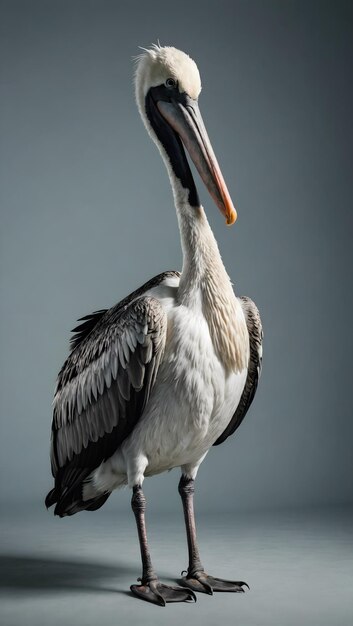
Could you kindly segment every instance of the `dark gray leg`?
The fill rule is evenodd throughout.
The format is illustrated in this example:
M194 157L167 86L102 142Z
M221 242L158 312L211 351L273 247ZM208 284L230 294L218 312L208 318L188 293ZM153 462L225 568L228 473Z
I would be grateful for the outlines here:
M134 486L131 504L135 517L137 526L142 562L142 577L137 580L141 582L141 585L132 585L130 588L134 594L147 601L163 606L168 602L196 601L196 596L190 589L186 590L185 588L168 586L160 583L153 567L149 550L145 522L145 516L146 502L145 497L140 486Z
M141 553L142 567L142 576L139 580L144 583L150 582L158 579L153 567L149 550L148 545L145 521L146 500L141 487L135 486L133 489L133 493L131 502L131 506L135 516Z
M193 501L194 491L194 480L183 475L181 476L178 489L182 499L186 529L189 559L189 563L186 577L181 580L181 584L194 590L212 595L214 591L231 592L244 592L243 586L248 586L245 582L239 581L229 581L213 577L206 574L201 562L197 542Z
M192 479L182 475L178 487L179 493L182 499L188 546L189 563L187 573L187 577L191 577L198 572L205 572L200 559L197 541L193 499L195 487L195 481Z

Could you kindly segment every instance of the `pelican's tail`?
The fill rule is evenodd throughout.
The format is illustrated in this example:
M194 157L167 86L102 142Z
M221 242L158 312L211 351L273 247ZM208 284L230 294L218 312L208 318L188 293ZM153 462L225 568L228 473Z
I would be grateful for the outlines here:
M93 511L99 509L105 502L108 498L111 492L109 491L95 495L94 497L83 499L83 482L86 477L88 472L83 468L68 468L57 475L55 483L55 487L46 495L45 504L48 509L55 504L54 514L61 517L70 516L83 510Z

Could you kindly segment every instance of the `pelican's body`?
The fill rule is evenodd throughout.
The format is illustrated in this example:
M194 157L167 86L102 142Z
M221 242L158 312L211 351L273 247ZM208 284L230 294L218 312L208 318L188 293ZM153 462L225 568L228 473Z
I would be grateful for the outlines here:
M151 396L141 419L131 434L112 457L100 466L93 474L93 481L86 493L93 497L95 487L96 493L108 491L127 483L132 486L145 476L150 476L180 466L188 466L188 472L195 477L199 465L209 449L221 435L229 423L240 401L247 375L247 366L238 371L226 371L223 363L216 353L209 328L200 305L202 299L200 289L195 290L194 304L190 306L179 304L178 297L179 277L168 277L157 287L148 290L147 294L157 299L167 314L168 341ZM239 325L246 329L246 322L241 303L234 298L234 305L238 310ZM248 361L248 348L245 342L244 351ZM244 333L246 343L248 338Z
M46 498L47 507L56 504L54 513L63 517L84 510L95 510L101 507L114 489L127 484L133 489L132 506L137 522L143 568L141 584L131 586L133 592L146 600L159 604L196 599L193 591L242 591L244 583L226 581L206 575L198 554L193 513L193 489L198 468L211 446L220 444L240 425L254 397L261 368L262 342L261 321L256 307L250 299L236 297L198 195L184 149L188 151L212 197L230 225L236 220L236 213L208 138L198 107L201 84L197 66L186 54L175 49L155 46L139 58L135 80L137 104L146 129L158 147L167 168L173 192L183 253L182 273L174 271L159 274L113 307L84 317L72 340L72 349L59 374L54 401L51 458L55 486ZM189 550L189 569L183 583L189 590L161 585L154 571L148 549L144 518L145 502L142 490L143 478L174 468L180 466L182 475L178 488L183 502Z

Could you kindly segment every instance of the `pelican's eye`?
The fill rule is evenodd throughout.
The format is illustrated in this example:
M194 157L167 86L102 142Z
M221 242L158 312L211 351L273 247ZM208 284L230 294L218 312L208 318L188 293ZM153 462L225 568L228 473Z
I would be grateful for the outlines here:
M171 78L167 78L165 82L166 87L171 89L177 87L177 81L173 78L169 77Z

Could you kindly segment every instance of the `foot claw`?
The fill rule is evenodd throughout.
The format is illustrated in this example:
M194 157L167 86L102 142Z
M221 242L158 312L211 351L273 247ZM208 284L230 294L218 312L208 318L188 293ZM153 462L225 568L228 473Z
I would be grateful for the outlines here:
M158 580L154 580L140 585L131 585L130 590L131 588L132 593L145 600L156 604L160 606L164 606L168 603L173 602L196 602L197 599L193 591L184 587L170 586L163 584Z
M248 589L249 590L250 590L250 586L245 582L244 581L240 581L239 583L238 581L238 585L242 586L246 586Z
M243 581L231 581L213 577L203 572L195 572L191 577L186 576L181 579L180 584L193 590L198 592L202 592L211 595L215 592L227 592L240 593L244 592L243 586L249 587L248 584Z

